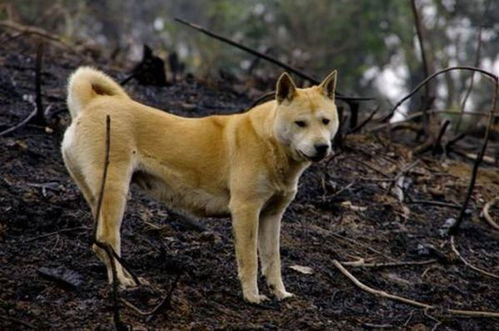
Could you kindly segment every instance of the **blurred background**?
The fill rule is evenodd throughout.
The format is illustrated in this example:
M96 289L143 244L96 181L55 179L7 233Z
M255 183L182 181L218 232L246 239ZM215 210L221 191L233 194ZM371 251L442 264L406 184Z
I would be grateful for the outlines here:
M26 25L40 27L87 51L111 58L114 64L126 66L141 59L144 44L149 45L162 59L175 52L188 71L199 77L235 77L239 79L268 81L270 87L282 69L175 22L173 17L179 17L227 37L291 65L319 79L334 69L339 69L340 91L349 95L378 97L388 104L395 102L425 77L417 38L411 1L397 0L374 1L364 0L292 0L241 0L237 1L223 0L140 0L79 0L4 0L1 5L0 17ZM417 5L430 73L452 65L474 65L499 74L499 2L495 0L418 0ZM451 111L459 111L471 76L470 72L453 72L438 79L434 86L435 107ZM473 90L468 100L467 109L482 110L490 104L490 85L482 83L483 78L475 74Z

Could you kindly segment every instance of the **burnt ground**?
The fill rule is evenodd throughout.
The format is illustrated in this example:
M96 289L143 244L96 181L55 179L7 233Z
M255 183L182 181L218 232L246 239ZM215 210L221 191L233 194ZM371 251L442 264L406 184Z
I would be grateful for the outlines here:
M415 160L408 148L378 137L357 135L347 137L344 146L332 160L312 166L301 179L298 196L285 214L282 232L283 275L287 288L297 296L284 302L272 301L260 306L246 304L242 299L236 272L229 219L205 219L190 223L145 196L136 188L132 189L122 230L124 256L133 271L152 284L134 290L120 291L120 296L144 311L151 310L169 290L176 277L180 274L170 305L149 318L122 304L121 315L124 322L138 329L340 329L385 328L429 330L436 326L443 330L491 330L499 328L498 319L461 317L447 313L447 308L492 311L499 310L499 281L469 269L452 253L448 238L440 236L438 230L447 219L457 215L458 209L419 203L423 200L461 203L468 184L470 164L424 157L405 174L405 203L400 202L389 188L390 180ZM104 268L91 250L91 214L65 169L58 149L69 118L64 103L66 77L83 61L69 52L48 48L45 52L43 68L43 101L53 115L50 129L31 124L0 139L0 330L39 329L112 329L112 300ZM218 83L207 84L191 79L166 87L141 86L133 79L126 87L133 97L150 105L188 116L237 112L249 105L250 100ZM35 49L32 41L24 37L4 43L0 56L0 130L10 127L33 110ZM469 208L469 214L456 241L460 253L473 264L491 272L499 273L499 235L478 216L484 204L499 192L498 168L482 169ZM333 266L332 260L355 261L360 258L373 262L414 261L435 260L430 264L383 267L347 267L358 279L372 287L441 307L427 312L409 305L376 297L359 289ZM121 80L126 76L102 60L97 65ZM306 274L290 269L294 265L311 267L314 273ZM46 277L58 269L64 276ZM497 218L499 207L490 211ZM262 281L259 288L268 294Z

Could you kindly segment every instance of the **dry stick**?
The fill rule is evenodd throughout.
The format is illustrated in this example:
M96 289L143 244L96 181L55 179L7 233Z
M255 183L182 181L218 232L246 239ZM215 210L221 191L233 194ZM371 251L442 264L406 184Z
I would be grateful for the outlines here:
M436 141L434 142L432 154L435 155L436 155L439 146L441 146L441 140L450 122L449 120L445 120L440 129Z
M113 249L106 243L101 242L97 240L97 230L99 223L100 214L102 206L109 163L110 141L110 116L106 114L106 127L105 156L102 180L96 211L94 218L94 227L92 237L94 244L105 251L111 264L112 272L112 286L114 311L113 318L115 328L120 329L122 325L120 318L118 299L118 291L117 274L115 261L112 253Z
M361 282L346 269L345 269L341 263L334 259L332 262L340 271L344 275L352 281L356 286L365 291L374 295L405 303L422 308L430 310L431 309L436 309L437 307L432 305L413 300L403 297L391 294L380 290L374 289L366 285ZM499 312L476 311L460 310L452 309L448 309L443 311L445 311L451 314L468 316L471 317L490 317L499 318Z
M41 86L42 82L42 63L44 48L44 44L42 40L38 45L36 54L35 73L35 92L36 116L34 119L36 123L42 125L46 124L43 107L42 98Z
M36 107L26 118L16 125L1 132L0 133L0 137L8 134L24 126L28 123L37 115L37 112Z
M493 204L494 205L498 200L499 202L499 196L496 196L495 198L486 203L483 209L483 211L482 213L484 217L491 226L497 230L499 230L499 224L496 223L492 218L489 212L489 210Z
M483 140L482 147L475 161L472 169L472 173L466 196L456 222L449 230L449 234L456 234L464 218L466 209L469 201L473 192L474 187L478 171L479 166L483 159L486 150L491 128L493 122L493 118L492 114L496 108L497 102L497 97L499 85L498 77L489 73L493 78L495 86L494 91L492 104L488 119L488 123L486 129Z
M485 5L484 10L482 16L482 24L480 24L477 37L477 45L475 55L474 67L478 67L480 62L482 43L482 33L484 25L483 23L483 19L488 10L491 1L489 0ZM475 73L472 72L469 86L463 99L461 105L460 113L455 127L456 134L459 130L462 122L463 114L465 111L466 104L469 97L473 88L474 82Z
M241 44L206 29L196 24L194 24L179 18L174 18L174 20L180 23L190 27L207 35L211 37L226 43L230 45L245 51L251 54L281 67L314 84L319 84L320 82L309 75L289 65L271 57L263 53L259 52ZM354 97L344 96L337 92L336 93L336 98L347 101L365 101L374 100L374 98L358 97Z
M499 279L499 276L497 275L484 270L473 265L469 262L460 254L455 245L454 238L454 236L451 236L450 239L451 247L453 251L461 260L465 265L474 270L487 276L494 278Z

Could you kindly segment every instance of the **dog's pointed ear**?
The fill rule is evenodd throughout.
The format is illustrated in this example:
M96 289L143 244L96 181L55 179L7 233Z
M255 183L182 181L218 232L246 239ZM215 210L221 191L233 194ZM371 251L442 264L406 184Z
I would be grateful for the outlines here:
M335 70L329 74L321 83L319 86L324 94L326 96L334 101L335 99L335 94L337 78L337 71Z
M288 73L284 72L279 78L276 85L276 99L279 104L283 102L284 100L291 101L294 97L296 93L296 86L291 77Z

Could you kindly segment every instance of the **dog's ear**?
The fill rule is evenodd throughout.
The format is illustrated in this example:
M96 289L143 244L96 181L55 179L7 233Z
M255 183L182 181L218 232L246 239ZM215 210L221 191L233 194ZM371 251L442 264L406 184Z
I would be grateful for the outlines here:
M276 99L279 104L283 102L284 100L291 101L294 97L296 93L296 86L291 77L288 73L284 72L279 78L276 85Z
M333 100L335 100L335 95L337 76L337 71L335 70L329 74L321 83L319 86L324 94L329 98Z

